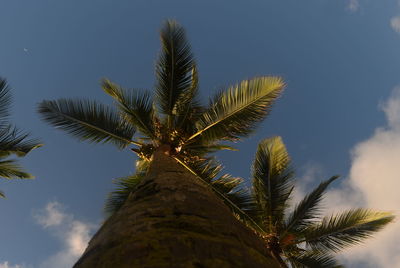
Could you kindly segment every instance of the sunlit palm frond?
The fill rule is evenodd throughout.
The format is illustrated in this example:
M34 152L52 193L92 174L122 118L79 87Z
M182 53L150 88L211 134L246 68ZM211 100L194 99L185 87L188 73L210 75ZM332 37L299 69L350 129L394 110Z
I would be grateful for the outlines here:
M117 101L119 110L123 113L123 118L130 122L134 126L136 127L139 132L148 137L154 139L156 135L155 132L154 119L155 113L153 109L153 103L152 99L150 95L147 91L135 90L128 91L123 89L119 86L106 79L102 80L102 87L105 92L111 96Z
M191 85L187 90L183 91L179 100L177 103L176 107L174 127L177 129L182 129L187 133L194 134L196 129L194 123L198 120L202 113L206 109L201 104L198 98L198 72L194 62L193 63L193 67L191 73Z
M2 79L0 76L0 122L4 120L8 117L9 113L10 103L11 105L11 96L9 92L9 88L5 79Z
M249 195L240 187L243 182L241 178L235 178L228 174L225 174L219 177L218 176L223 169L222 165L217 162L214 158L207 158L205 159L201 159L187 164L191 171L197 176L210 185L214 191L218 192L231 201L240 208L245 208L250 199Z
M192 54L190 45L187 41L184 29L174 21L168 20L160 32L162 47L161 54L157 63L156 68L157 83L156 88L156 99L160 109L167 117L167 124L170 129L176 115L186 111L186 107L191 104L197 93L197 72L194 59Z
M208 183L211 183L218 175L222 170L223 166L214 158L209 157L209 158L200 159L200 158L190 162L186 161L186 164L187 168L193 173L204 181Z
M213 180L211 184L215 189L222 193L233 203L240 209L245 212L251 208L248 206L252 206L252 199L250 194L248 190L244 188L244 184L243 179L239 178L235 178L228 174L225 174L220 177ZM230 206L229 202L227 205Z
M24 156L32 150L41 146L42 146L38 140L28 139L29 135L28 134L24 134L19 131L14 127L8 126L0 130L0 157L4 157L9 155L14 154L18 156Z
M210 145L198 143L193 143L186 146L183 146L183 149L188 151L192 155L202 156L208 154L216 152L222 150L238 151L239 150L231 146L223 144L212 144Z
M265 117L268 113L273 103L281 93L284 87L284 83L280 77L261 77L243 81L239 84L230 88L226 91L218 95L196 123L198 131L188 139L191 140L200 138L210 142L218 140L235 140L241 137L248 136Z
M18 178L23 179L30 179L34 177L30 174L24 171L20 165L14 160L2 160L4 161L0 161L0 177L8 179Z
M310 226L304 230L304 242L313 249L320 250L337 252L348 246L360 243L364 240L380 230L394 219L394 217L391 213L385 212L378 212L366 209L353 209L334 215L328 217L324 217L320 223Z
M122 148L130 144L137 144L131 139L135 133L135 129L129 124L122 120L120 116L110 108L104 105L94 102L96 101L80 100L60 99L55 101L42 101L39 106L38 110L44 120L57 128L59 128L82 140L86 140L97 143L112 143Z
M290 263L292 268L344 268L344 266L340 265L334 257L328 254L319 252L309 251L304 252L306 253L296 256L297 255L292 255L287 258L288 262Z
M218 185L218 188L213 185L213 181L216 177L222 170L222 166L212 158L204 159L200 161L196 161L191 163L186 163L180 159L176 157L174 157L178 162L190 172L201 180L210 187L223 202L244 222L252 226L256 229L260 231L263 229L257 225L257 224L241 207L241 203L248 198L244 198L246 193L244 189L237 188L232 190L231 195L224 191L232 188L226 186L228 185L232 186L232 182L226 181L223 188L222 185ZM252 204L247 205L246 203L246 209ZM239 201L240 200L239 204L236 204L235 201ZM236 184L236 179L234 178L235 182Z
M269 228L281 226L285 210L287 208L290 195L293 189L293 173L289 166L290 162L285 146L280 137L273 137L262 141L258 147L252 169L253 187L253 192L256 203L259 210L259 220L263 222L267 225L267 231L271 231Z
M292 233L301 230L305 228L310 224L312 224L315 219L320 216L319 213L319 205L323 197L323 195L329 184L336 180L340 176L333 176L328 180L323 182L302 200L300 202L295 208L294 210L288 218L285 229L285 232Z
M130 194L134 191L138 184L142 181L145 176L145 172L137 172L136 174L129 176L115 179L113 182L116 186L116 189L109 193L105 203L104 209L105 213L109 216L113 214L119 210L128 198Z

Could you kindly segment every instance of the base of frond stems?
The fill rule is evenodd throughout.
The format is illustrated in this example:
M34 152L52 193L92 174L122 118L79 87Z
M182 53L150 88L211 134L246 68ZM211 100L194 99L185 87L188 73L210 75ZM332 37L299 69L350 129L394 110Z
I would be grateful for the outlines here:
M185 169L171 157L159 151L154 154L149 173L119 211L109 218L91 240L86 250L74 267L79 268L113 268L138 267L143 268L182 267L250 267L254 268L279 267L276 261L267 253L262 240L234 217L228 207L201 181Z

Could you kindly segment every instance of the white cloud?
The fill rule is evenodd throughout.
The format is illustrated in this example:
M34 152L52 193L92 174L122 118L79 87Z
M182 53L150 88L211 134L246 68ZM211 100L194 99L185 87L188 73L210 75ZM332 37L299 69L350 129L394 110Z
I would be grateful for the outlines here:
M302 168L303 174L301 177L296 180L296 186L294 189L293 195L291 200L291 204L295 205L303 199L306 194L308 194L309 193L305 190L307 189L314 188L315 182L319 183L321 180L326 179L324 176L323 168L320 164L313 162L309 162Z
M7 262L9 261L4 261L6 262L0 263L0 268L24 268L24 266L20 265L11 265Z
M359 1L357 0L349 0L347 7L348 10L352 12L355 12L359 10Z
M392 29L398 33L400 33L400 16L394 16L396 17L392 17L390 21L390 26L391 24Z
M34 214L34 217L40 225L41 225L45 228L52 226L57 226L63 223L64 220L66 216L66 214L64 214L62 210L62 206L57 202L49 202L46 206L44 210L40 210Z
M95 226L91 224L76 220L72 214L67 214L60 203L56 202L49 202L45 208L35 213L34 217L43 228L48 229L59 239L62 244L61 249L55 254L46 259L40 266L40 268L68 268L72 266L82 254L84 251L90 238L90 235ZM24 268L22 267L11 267L14 268Z
M352 162L349 177L338 189L328 192L326 203L332 210L339 210L352 207L365 207L374 209L392 211L399 217L400 199L399 188L400 190L400 88L396 88L387 102L381 106L386 115L388 123L386 127L377 128L372 136L368 139L356 145L352 151ZM400 245L398 242L400 239L400 221L398 220L377 234L375 238L367 240L366 243L346 250L342 255L343 260L349 264L362 263L362 267L376 268L374 267L387 268L392 268L394 264L400 264Z

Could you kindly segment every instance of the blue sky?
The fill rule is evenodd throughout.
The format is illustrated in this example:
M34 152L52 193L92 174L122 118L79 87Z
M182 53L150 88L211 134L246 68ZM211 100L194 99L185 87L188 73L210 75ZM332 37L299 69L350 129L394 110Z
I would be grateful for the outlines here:
M2 12L0 19L0 76L7 78L13 89L13 122L42 140L45 146L34 151L21 162L37 178L32 181L1 181L0 188L6 192L8 198L0 201L1 220L0 268L54 267L51 263L57 263L59 267L70 267L87 240L103 219L102 208L106 194L112 189L111 179L133 173L135 156L130 151L119 151L115 147L81 143L41 122L35 110L37 103L44 99L83 97L111 104L111 100L101 91L99 84L101 78L106 77L126 87L151 89L154 84L154 65L159 49L158 32L164 20L170 18L175 19L185 27L199 66L201 92L204 99L217 89L251 77L263 75L280 75L287 81L287 88L268 118L252 137L236 144L241 152L226 152L219 154L229 173L247 178L258 140L273 135L282 136L292 157L302 185L299 193L331 175L342 174L342 180L330 194L331 202L339 207L353 204L397 211L396 197L386 199L372 190L379 185L390 185L381 191L390 195L397 183L394 175L400 171L395 162L385 160L400 157L400 120L395 116L400 103L396 89L400 84L400 4L396 1L347 0L337 1L324 0L236 1L153 1L99 0L95 1L3 0L0 4ZM373 242L371 247L361 247L342 257L352 267L390 267L384 259L400 257L388 250L384 255L367 254L373 250ZM394 230L392 237L400 237Z

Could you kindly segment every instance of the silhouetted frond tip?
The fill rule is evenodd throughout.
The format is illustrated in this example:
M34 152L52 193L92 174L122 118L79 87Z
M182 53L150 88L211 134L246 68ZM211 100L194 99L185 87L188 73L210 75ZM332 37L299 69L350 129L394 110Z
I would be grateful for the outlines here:
M14 160L2 160L4 161L0 161L0 177L8 179L16 178L25 179L30 179L34 178L32 175L24 171L21 166L17 164L18 163Z
M309 194L301 200L289 217L287 221L286 231L290 233L291 232L295 232L303 229L307 227L308 225L313 223L320 215L319 211L320 209L319 205L322 200L324 193L329 185L334 181L340 177L338 176L333 176L328 180L323 182L317 187Z
M132 125L128 124L115 112L110 108L104 105L94 102L96 101L60 99L55 101L43 101L39 106L39 112L44 120L50 123L54 126L63 130L82 140L86 140L97 143L106 143L111 142L121 148L123 148L130 144L133 144L132 138L135 133L135 129Z
M390 213L386 212L378 212L367 209L363 209L359 208L350 210L334 215L328 217L324 217L320 223L310 226L304 231L305 241L307 245L314 249L322 249L336 252L341 250L346 247L362 242L365 239L370 237L375 233L382 229L386 225L394 220L394 216Z
M162 47L160 56L156 65L156 75L157 79L156 92L156 97L157 103L162 113L166 115L167 125L171 128L175 115L182 114L191 103L196 96L198 83L196 64L192 54L190 45L187 41L184 29L174 21L170 20L165 23L160 34Z
M292 255L288 257L288 261L291 265L292 268L344 268L344 266L340 265L335 259L334 257L328 254L319 252L308 251L304 253L297 256L296 255Z
M11 102L11 99L10 90L5 79L2 79L0 76L0 122L6 119L9 115L9 110Z
M122 88L116 84L104 78L102 82L102 87L104 91L116 100L118 108L121 114L123 119L124 119L135 127L139 132L145 136L153 139L156 138L156 133L154 124L154 120L155 112L153 108L153 101L151 96L149 92L141 90L127 90Z
M0 157L4 157L9 155L14 154L21 157L24 156L32 150L43 145L38 140L34 139L28 139L29 135L22 133L16 128L9 125L0 130Z

